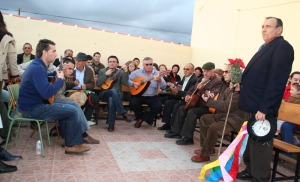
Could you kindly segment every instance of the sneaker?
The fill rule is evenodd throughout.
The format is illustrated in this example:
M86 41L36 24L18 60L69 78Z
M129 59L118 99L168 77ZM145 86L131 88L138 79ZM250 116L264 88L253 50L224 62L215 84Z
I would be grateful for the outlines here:
M95 122L89 121L87 121L87 122L89 126L94 125L95 125Z

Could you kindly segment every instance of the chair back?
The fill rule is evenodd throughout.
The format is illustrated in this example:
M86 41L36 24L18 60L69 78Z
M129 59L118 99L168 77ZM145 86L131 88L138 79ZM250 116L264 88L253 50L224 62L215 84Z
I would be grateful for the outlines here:
M19 96L20 84L11 84L13 85L8 85L7 87L9 94L9 99L8 112L8 116L11 120L11 118L10 114L12 110L16 109L17 103Z

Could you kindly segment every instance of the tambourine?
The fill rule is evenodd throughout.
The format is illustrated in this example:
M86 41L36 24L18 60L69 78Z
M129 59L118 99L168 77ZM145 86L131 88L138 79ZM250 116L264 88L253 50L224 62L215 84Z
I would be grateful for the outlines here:
M265 120L256 120L254 115L249 120L247 126L247 130L249 135L254 141L264 143L262 142L270 141L274 136L277 130L277 121L274 117L270 116L267 116Z
M71 99L79 98L79 102L80 100L79 105L81 106L85 105L86 101L87 101L87 97L86 93L82 90L73 90L75 91L70 91L67 95L67 97L73 98Z

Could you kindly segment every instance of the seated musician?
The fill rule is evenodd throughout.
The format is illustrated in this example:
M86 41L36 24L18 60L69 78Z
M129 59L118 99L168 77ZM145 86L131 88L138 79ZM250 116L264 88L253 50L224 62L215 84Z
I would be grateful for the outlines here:
M141 127L143 121L147 122L151 126L157 114L159 114L162 110L162 104L158 95L158 87L163 89L166 87L166 83L159 72L153 68L153 59L149 57L145 57L143 60L143 69L136 70L129 75L129 86L131 87L131 91L136 91L140 90L140 93L135 93L131 92L132 94L132 98L130 104L131 109L134 111L137 120L134 126L137 128ZM150 111L146 113L143 113L142 104L146 104L150 107ZM140 79L146 79L151 84L142 84Z
M197 154L190 159L194 162L202 162L209 161L211 154L215 153L214 147L217 142L219 135L222 135L226 116L231 97L232 91L233 93L230 112L225 129L225 134L234 131L238 132L244 121L242 112L239 107L239 89L240 88L236 87L234 93L232 83L230 89L228 86L231 80L229 71L227 66L224 70L223 75L224 81L220 92L217 100L214 100L214 93L207 94L207 96L202 95L204 101L207 102L207 106L211 108L216 108L215 114L206 114L201 116L200 121L200 144L201 148L193 152Z
M72 105L77 108L78 116L79 114L80 119L79 119L81 123L83 131L85 131L82 135L83 137L83 141L84 143L93 144L97 144L101 143L97 140L88 135L86 131L88 130L90 130L90 126L89 126L82 110L79 104L77 103L80 103L80 99L76 97L74 98L69 97L65 97L64 92L65 94L66 88L66 82L70 81L74 81L72 79L70 80L67 78L73 73L75 65L75 59L74 61L73 57L65 57L67 58L63 58L63 63L62 72L63 72L66 79L65 80L63 85L60 90L56 93L55 98L55 103L66 103ZM61 132L62 134L65 132Z
M222 84L221 80L215 76L214 72L215 66L213 62L208 62L203 65L202 69L204 70L204 78L191 88L188 92L185 97L186 105L180 106L177 112L171 127L171 131L164 136L167 138L176 138L181 140L176 140L176 144L181 145L187 145L194 144L193 139L193 134L196 126L197 120L199 117L205 114L209 114L209 109L204 101L200 96L208 92L218 93ZM181 139L181 135L183 138Z
M112 55L108 57L108 67L104 68L99 71L98 77L96 85L102 88L100 91L99 95L101 100L107 102L108 104L108 112L107 119L106 123L110 126L108 126L108 131L112 133L115 129L114 125L115 125L116 114L118 113L123 115L123 117L127 122L131 122L131 118L127 115L127 112L122 103L122 85L128 85L128 76L122 69L118 69L117 67L119 63L119 61L117 57Z
M86 66L87 57L88 56L84 53L79 52L76 57L76 62L75 69L71 76L72 77L77 79L73 82L66 82L67 86L66 86L69 91L69 89L84 90L93 90L95 86L94 72L93 71L89 66ZM91 120L94 109L89 103L90 102L86 102L85 105L84 114L89 124L90 125L96 124L93 122L91 122Z
M194 73L194 65L191 63L189 63L185 65L184 70L184 76L182 80L178 82L177 87L176 85L172 83L170 87L171 91L175 98L167 100L164 104L162 119L162 122L166 124L162 125L164 126L158 127L158 130L170 130L171 128L172 121L173 121L175 116L178 109L181 105L185 105L184 97L187 92L190 88L196 84L197 80L197 78Z
M22 113L24 117L46 120L56 120L61 121L62 127L64 129L65 145L65 153L70 154L74 153L78 154L90 150L90 147L83 144L83 140L82 133L84 133L81 123L77 108L69 104L61 103L45 104L45 101L57 93L57 91L64 85L64 74L60 71L56 71L57 80L52 85L48 82L47 67L50 63L53 63L57 55L54 41L43 39L38 42L36 49L36 57L32 63L28 67L22 78L20 88L17 110Z

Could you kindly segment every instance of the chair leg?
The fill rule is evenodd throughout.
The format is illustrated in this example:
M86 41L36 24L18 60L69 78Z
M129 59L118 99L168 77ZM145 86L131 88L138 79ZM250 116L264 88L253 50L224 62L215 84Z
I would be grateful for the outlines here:
M274 182L275 180L277 169L278 160L279 156L279 150L277 149L275 149L275 153L273 165L272 173L271 182Z
M51 144L49 132L48 123L49 122L45 121L46 129L47 136L48 142L49 147Z
M14 142L15 146L17 141L17 140L20 129L21 124L21 120L20 122L19 120L18 127L16 135Z
M15 120L11 121L8 133L5 146L5 149L7 149L8 144L10 137L12 129L13 126L15 122L13 121Z
M42 137L40 124L37 120L36 122L38 127L38 131L40 138L41 144L42 154L43 158L45 156L44 151L44 146Z
M299 177L300 162L300 155L298 152L297 155L297 161L295 173L295 179L294 180L295 182L298 181Z

